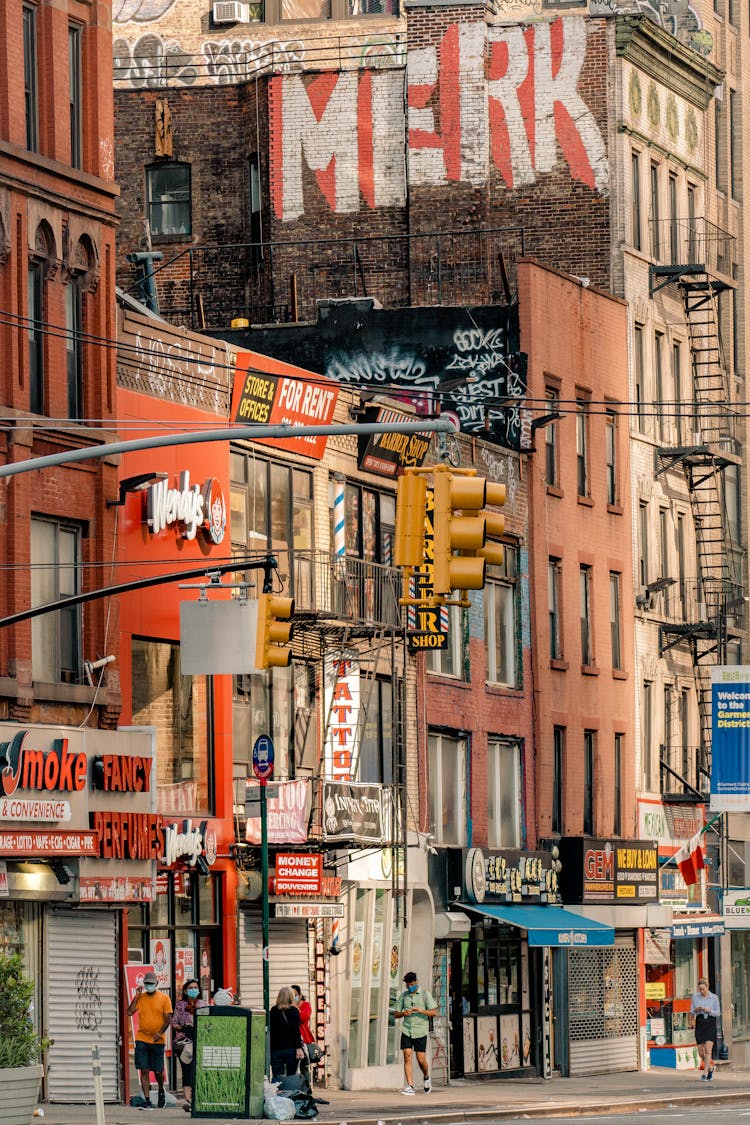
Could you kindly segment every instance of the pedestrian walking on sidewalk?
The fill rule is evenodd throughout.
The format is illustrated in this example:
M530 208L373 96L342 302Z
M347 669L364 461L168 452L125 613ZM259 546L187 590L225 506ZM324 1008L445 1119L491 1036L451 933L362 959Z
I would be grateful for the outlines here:
M171 1022L172 1006L169 997L157 989L157 979L154 971L148 971L143 978L143 990L139 985L127 1011L130 1016L138 1012L138 1029L136 1035L134 1063L140 1074L141 1084L146 1104L144 1108L151 1109L150 1092L150 1072L154 1073L158 1087L158 1108L165 1107L165 1033Z
M429 1020L436 1015L437 1007L432 994L427 990L420 989L416 972L410 971L403 977L406 990L399 996L394 1013L394 1018L403 1020L400 1045L403 1055L405 1086L401 1092L408 1096L414 1095L412 1054L416 1053L416 1058L423 1075L423 1088L425 1093L431 1093L431 1082L426 1051L429 1031Z
M172 1026L174 1034L174 1049L180 1062L184 1097L184 1108L188 1113L191 1109L194 1069L194 1019L197 1009L209 1007L200 997L200 985L198 980L194 978L185 982L182 992L182 998L177 1002L172 1020Z
M717 996L709 990L708 980L704 977L698 980L698 990L693 995L691 1000L690 1015L692 1024L695 1030L695 1036L699 1054L703 1062L704 1068L702 1080L712 1082L714 1075L714 1066L712 1058L712 1050L717 1037L717 1019L720 1015L720 1004Z
M270 1060L273 1080L296 1073L299 1063L304 1057L300 1024L300 1013L294 1002L294 993L290 987L282 987L278 993L276 1003L269 1012Z

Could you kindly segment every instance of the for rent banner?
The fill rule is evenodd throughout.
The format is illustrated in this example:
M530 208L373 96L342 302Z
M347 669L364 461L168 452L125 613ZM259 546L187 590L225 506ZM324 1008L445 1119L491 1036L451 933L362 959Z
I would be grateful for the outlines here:
M750 666L717 666L712 669L712 746L710 792L710 810L716 812L750 812Z

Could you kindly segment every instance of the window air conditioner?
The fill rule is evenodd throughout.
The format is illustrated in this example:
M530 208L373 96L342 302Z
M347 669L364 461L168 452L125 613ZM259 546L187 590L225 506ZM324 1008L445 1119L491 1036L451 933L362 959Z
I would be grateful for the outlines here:
M250 22L250 8L249 4L238 0L218 0L213 4L212 13L212 19L215 24L246 23Z

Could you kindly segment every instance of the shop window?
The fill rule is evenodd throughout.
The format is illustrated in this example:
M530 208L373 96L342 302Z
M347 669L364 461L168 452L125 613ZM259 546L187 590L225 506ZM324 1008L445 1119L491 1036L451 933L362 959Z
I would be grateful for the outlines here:
M522 843L521 747L518 742L490 739L487 748L488 802L487 806L488 822L488 846L498 848L520 848Z
M733 1008L732 1017L732 1034L734 1039L750 1038L750 931L739 931L731 931L732 997Z
M400 1023L390 1015L401 992L403 973L409 967L402 964L403 930L400 913L390 891L382 888L360 887L356 891L349 971L350 1007L348 1046L348 1063L349 1067L379 1066L399 1060Z
M456 606L452 606L441 609L442 628L447 630L447 640L445 648L427 651L427 671L446 676L453 676L461 679L465 678L465 668L464 655L465 651L467 622L464 610Z
M520 639L517 635L517 547L505 545L503 566L488 566L484 595L485 629L487 660L487 677L490 682L514 688L519 686L519 663L517 651Z
M133 725L155 726L157 749L156 762L158 810L169 815L192 815L209 814L212 810L212 739L210 679L206 676L185 676L180 672L180 644L133 638L132 649Z
M81 572L80 546L81 529L49 519L31 518L31 604L36 607L80 594ZM76 605L32 619L32 676L35 681L50 683L76 683L82 675L81 654L81 607Z
M466 755L467 749L465 740L443 734L430 734L428 740L428 756L430 815L430 824L438 845L463 847L466 842L467 807L466 803L467 785Z
M161 870L157 877L157 894L152 905L131 907L128 912L128 962L153 963L160 978L160 986L172 999L173 1004L181 997L182 985L193 976L200 981L202 998L208 1001L224 982L221 954L221 876L217 874L204 877L185 870Z
M192 230L191 209L191 169L189 164L174 162L150 166L146 170L146 180L148 215L150 231L153 237L164 237L190 235Z

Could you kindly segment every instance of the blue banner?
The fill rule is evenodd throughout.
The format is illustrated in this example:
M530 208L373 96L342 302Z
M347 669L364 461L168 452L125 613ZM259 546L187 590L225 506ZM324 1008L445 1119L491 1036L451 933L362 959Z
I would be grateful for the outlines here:
M717 666L712 669L712 745L710 791L710 810L715 812L750 811L750 666Z

